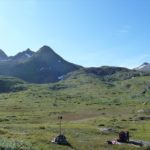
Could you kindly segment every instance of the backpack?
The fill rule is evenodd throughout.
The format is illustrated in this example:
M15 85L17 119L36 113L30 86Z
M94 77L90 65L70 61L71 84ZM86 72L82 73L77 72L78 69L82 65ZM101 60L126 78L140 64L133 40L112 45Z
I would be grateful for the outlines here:
M122 130L119 134L119 137L118 141L121 142L126 142L127 141L127 137L125 132L123 131Z

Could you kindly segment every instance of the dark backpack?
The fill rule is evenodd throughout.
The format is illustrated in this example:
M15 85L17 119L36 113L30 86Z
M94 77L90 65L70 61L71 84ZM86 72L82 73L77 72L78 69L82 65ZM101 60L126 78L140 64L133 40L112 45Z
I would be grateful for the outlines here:
M118 141L121 142L126 142L127 141L127 137L125 132L123 131L122 130L119 134L119 137Z

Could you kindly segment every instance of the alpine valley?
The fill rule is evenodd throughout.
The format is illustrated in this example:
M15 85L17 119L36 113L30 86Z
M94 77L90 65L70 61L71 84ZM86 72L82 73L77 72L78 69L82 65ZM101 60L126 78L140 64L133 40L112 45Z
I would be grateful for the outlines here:
M29 49L19 53L17 55L8 57L1 49L0 52L0 149L9 150L110 150L137 150L141 149L146 150L150 149L150 94L150 63L144 63L140 66L133 69L118 67L107 66L86 68L82 66L71 63L65 60L57 54L48 46L43 46L36 52L34 52ZM143 147L139 147L132 144L108 145L106 141L114 139L118 137L118 133L123 130L128 130L130 133L130 138L139 141L143 142ZM62 116L62 132L67 138L70 145L66 146L53 144L51 140L59 134L59 123L58 116Z

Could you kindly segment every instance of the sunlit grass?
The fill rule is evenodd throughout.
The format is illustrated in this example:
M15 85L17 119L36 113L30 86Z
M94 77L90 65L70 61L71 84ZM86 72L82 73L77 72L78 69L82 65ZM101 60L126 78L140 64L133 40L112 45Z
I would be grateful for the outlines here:
M26 149L33 148L39 150L69 150L73 149L80 150L100 150L115 149L113 150L139 149L138 147L126 145L108 145L105 141L117 138L119 131L127 129L130 131L131 137L133 139L146 141L150 141L150 120L139 120L140 116L149 116L150 100L149 98L150 94L149 89L146 94L142 94L143 89L148 86L150 77L139 77L132 79L121 81L114 81L110 84L104 82L99 79L84 75L81 75L77 78L73 78L53 84L38 85L34 84L26 84L27 89L19 92L4 93L0 94L0 137L5 140L11 146L12 140L26 143L31 146ZM66 136L71 146L66 146L56 145L51 143L52 138L59 134L59 122L57 118L59 115L63 115L62 127L62 131ZM100 128L104 128L102 127L115 129L115 132L105 134L100 132ZM59 90L53 89L53 86L61 88ZM142 110L148 110L142 113L137 112L142 109Z

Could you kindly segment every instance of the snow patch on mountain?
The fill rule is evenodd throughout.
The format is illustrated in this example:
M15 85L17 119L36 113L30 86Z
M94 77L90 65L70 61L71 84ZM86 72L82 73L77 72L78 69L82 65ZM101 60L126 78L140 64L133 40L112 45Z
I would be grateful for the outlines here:
M27 53L24 55L27 56L29 59L31 56L33 56Z
M63 80L64 79L64 75L60 76L59 75L58 80Z

